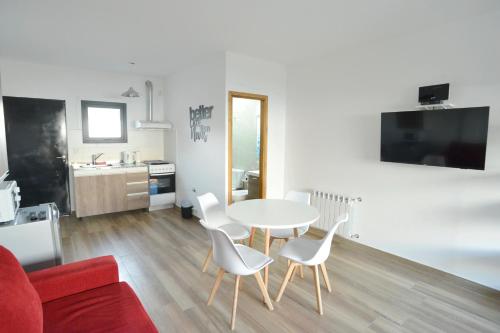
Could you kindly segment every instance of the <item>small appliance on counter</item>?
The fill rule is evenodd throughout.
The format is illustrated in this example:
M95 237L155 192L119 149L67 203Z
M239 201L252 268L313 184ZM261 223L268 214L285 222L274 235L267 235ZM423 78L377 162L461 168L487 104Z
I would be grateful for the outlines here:
M20 206L21 197L19 194L20 190L17 185L16 181L4 181L0 183L0 223L10 221L15 219L18 210Z
M12 221L0 224L0 244L13 252L25 270L29 271L41 269L61 264L62 260L61 242L59 218L59 211L57 207L54 203L47 203L36 206L20 208Z
M137 151L124 151L122 152L121 153L121 162L127 164L134 164L138 162L139 160L139 152Z
M150 205L149 210L151 211L161 209L172 208L175 203L175 164L161 160L147 160L142 162L148 166L149 180Z

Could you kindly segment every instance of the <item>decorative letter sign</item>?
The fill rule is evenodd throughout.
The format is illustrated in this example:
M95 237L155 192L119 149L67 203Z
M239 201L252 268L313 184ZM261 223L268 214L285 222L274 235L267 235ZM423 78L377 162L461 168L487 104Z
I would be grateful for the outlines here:
M214 106L210 106L206 107L204 105L200 105L197 109L192 109L194 108L189 107L190 115L191 139L195 142L199 140L204 140L202 141L207 142L207 133L210 132L210 126L202 124L202 120L211 119L212 115L212 111Z

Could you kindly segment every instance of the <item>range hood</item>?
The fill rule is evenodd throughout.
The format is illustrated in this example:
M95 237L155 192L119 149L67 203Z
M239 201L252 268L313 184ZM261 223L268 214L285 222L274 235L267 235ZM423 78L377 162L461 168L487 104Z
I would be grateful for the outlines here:
M146 86L147 108L148 113L147 114L147 120L135 120L135 129L158 129L163 130L172 128L172 124L168 122L161 122L153 120L153 87L152 82L148 80L145 82Z

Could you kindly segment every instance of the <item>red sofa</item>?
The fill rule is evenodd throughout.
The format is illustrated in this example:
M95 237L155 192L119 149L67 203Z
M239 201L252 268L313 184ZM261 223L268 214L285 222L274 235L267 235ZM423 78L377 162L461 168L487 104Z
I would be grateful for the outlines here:
M25 333L44 332L157 332L157 330L134 292L126 282L119 282L118 267L115 259L111 256L106 256L59 266L26 274L20 264L12 253L0 245L0 332L21 332Z

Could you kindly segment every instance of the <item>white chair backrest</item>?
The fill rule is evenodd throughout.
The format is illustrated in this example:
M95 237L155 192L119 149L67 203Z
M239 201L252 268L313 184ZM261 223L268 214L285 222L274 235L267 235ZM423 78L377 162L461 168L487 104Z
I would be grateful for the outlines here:
M200 220L200 222L206 229L212 241L213 255L213 259L217 266L221 267L226 271L238 275L247 275L249 271L249 268L233 242L227 234L227 233L220 229L212 228L204 220Z
M348 214L344 214L336 219L335 222L334 226L332 227L321 241L322 243L318 251L315 256L315 260L318 260L318 262L323 262L327 259L330 254L333 237L340 225L348 221L349 217L349 215Z
M311 194L308 192L303 192L291 190L287 192L285 196L285 200L288 200L296 202L304 203L310 205L311 198Z
M227 217L222 207L217 199L214 194L210 193L210 192L197 197L200 205L201 213L203 219L205 223L214 229L224 224L232 223Z

